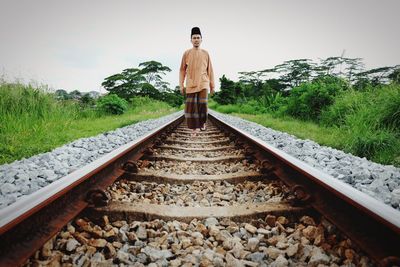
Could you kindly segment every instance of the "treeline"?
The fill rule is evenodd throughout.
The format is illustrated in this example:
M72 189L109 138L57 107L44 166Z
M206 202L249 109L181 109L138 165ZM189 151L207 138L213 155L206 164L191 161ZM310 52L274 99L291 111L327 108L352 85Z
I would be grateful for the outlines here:
M183 102L183 97L180 93L179 87L177 86L173 89L169 88L169 83L162 80L162 76L167 72L171 72L170 68L156 61L148 61L139 64L137 68L131 68L125 69L121 72L110 76L105 79L102 85L110 94L114 94L123 99L129 102L133 98L139 96L146 96L156 100L163 101L174 107L179 107Z
M324 80L332 84L337 83L341 88L361 91L369 87L373 87L391 82L400 82L400 65L365 70L364 65L361 58L330 57L317 63L309 59L299 59L286 61L270 69L266 69L258 71L240 72L239 81L233 82L224 76L220 79L221 85L221 91L215 94L215 101L221 104L230 104L243 103L252 99L262 99L267 105L274 102L275 95L284 96L289 96L292 89L305 83L309 83Z
M220 91L215 93L213 100L219 104L218 111L258 114L268 113L274 116L283 118L287 116L304 121L310 121L325 127L336 127L346 133L347 138L344 149L356 155L369 158L382 163L391 163L400 164L400 65L365 70L361 58L330 57L317 63L307 59L289 60L271 69L247 72L240 72L239 81L235 82L224 76L220 78L221 86Z

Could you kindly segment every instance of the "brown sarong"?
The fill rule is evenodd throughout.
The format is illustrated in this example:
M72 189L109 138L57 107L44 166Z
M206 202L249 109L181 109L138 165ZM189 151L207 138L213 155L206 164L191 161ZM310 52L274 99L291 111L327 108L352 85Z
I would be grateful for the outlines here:
M186 95L185 108L185 113L186 123L189 129L194 129L203 127L207 119L207 110L208 96L208 92L207 88L195 93L190 93Z

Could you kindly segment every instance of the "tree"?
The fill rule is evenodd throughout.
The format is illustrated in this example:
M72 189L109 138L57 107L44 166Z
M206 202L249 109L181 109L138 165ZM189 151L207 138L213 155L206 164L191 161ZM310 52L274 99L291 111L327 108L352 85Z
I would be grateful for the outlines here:
M279 79L286 85L291 88L299 85L304 82L308 82L312 76L312 72L314 69L315 64L310 61L312 60L306 59L298 59L286 61L282 64L275 66L276 71L279 73L283 73Z
M214 98L216 102L222 105L231 104L232 104L236 103L236 99L235 82L231 80L230 80L223 75L220 79L220 91L216 92Z
M76 90L72 91L69 93L70 98L73 99L80 99L82 95L82 93L80 91Z
M115 94L127 100L139 93L142 85L146 80L142 74L140 69L134 68L123 69L122 73L112 75L106 78L102 85L105 89L111 93Z
M161 75L159 74L165 75L166 71L170 72L171 70L168 66L164 66L160 63L156 61L148 61L139 64L139 67L143 67L144 68L140 71L143 76L144 74L145 80L146 78L147 83L153 85L153 87L160 89L165 89L164 85L169 84L169 83L162 81Z
M127 100L137 95L142 95L144 91L151 91L153 96L155 93L154 88L158 93L168 91L168 87L169 83L162 81L161 73L164 76L166 71L171 71L170 67L164 66L160 63L156 61L149 61L138 64L139 66L144 68L132 68L124 69L121 73L115 74L106 78L102 85L106 90L119 96ZM152 88L149 87L151 84Z
M388 77L391 81L395 82L400 83L400 65L395 65L397 66L394 66L392 73L389 74Z
M61 100L65 100L70 99L70 97L67 91L63 89L59 89L55 91L55 95L56 99Z

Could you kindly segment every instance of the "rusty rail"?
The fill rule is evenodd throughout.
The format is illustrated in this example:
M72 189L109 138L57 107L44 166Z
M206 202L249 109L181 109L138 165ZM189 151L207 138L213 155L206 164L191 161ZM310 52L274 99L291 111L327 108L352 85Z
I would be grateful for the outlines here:
M271 172L281 179L299 196L299 202L306 203L312 206L352 239L381 266L392 266L393 263L400 264L400 212L338 180L331 176L299 160L238 128L227 124L209 113L209 118L212 122L228 132L233 133L245 142L251 143L253 151L257 151L259 157L266 159L264 165L271 168Z
M394 263L399 263L400 255L398 248L400 237L400 212L397 211L323 172L316 169L273 147L260 139L250 135L243 131L220 120L209 112L209 120L222 129L231 134L230 139L237 139L241 142L251 144L245 149L250 153L256 154L258 158L264 159L262 165L265 171L281 179L291 188L297 197L297 205L302 206L310 205L334 224L342 231L356 242L358 246L383 266L390 266ZM160 144L161 142L154 139L173 129L184 120L184 115L154 130L142 138L125 145L79 170L57 181L26 198L0 211L0 266L14 266L23 264L28 257L92 202L102 201L102 190L112 183L125 172L120 167L127 161L133 162L142 157L143 153L148 145L153 142Z
M131 141L108 154L96 160L84 167L56 181L21 200L16 202L0 211L0 266L18 266L24 263L34 251L38 250L45 242L53 236L65 225L77 215L93 201L101 201L101 190L114 182L123 172L121 165L129 160L136 160L140 158L144 149L153 141L164 132L169 132L184 120L183 115L153 130L141 138Z

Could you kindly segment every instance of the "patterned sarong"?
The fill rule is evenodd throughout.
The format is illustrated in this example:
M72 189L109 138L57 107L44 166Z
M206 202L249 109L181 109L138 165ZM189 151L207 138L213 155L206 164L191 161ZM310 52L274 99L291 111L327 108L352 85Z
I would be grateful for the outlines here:
M186 95L185 109L185 113L186 123L189 129L194 129L198 128L202 128L207 119L207 113L208 93L208 89L204 89L199 92L194 93L190 93Z

